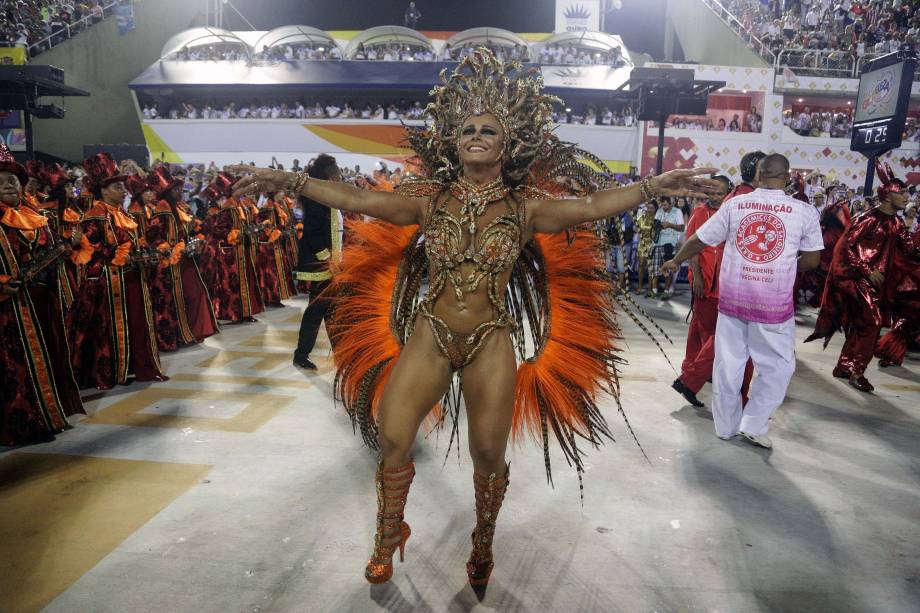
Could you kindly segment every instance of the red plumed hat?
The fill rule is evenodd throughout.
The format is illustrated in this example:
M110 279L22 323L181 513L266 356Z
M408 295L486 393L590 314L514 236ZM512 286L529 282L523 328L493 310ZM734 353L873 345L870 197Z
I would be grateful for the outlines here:
M180 186L184 184L184 180L180 178L173 178L166 166L160 166L153 171L148 177L147 181L150 188L156 193L157 197L161 197L176 186Z
M22 188L28 180L28 174L24 166L23 166L16 161L6 144L0 142L0 172L8 172L16 175Z
M805 181L801 174L797 173L792 180L792 187L794 187L796 191L792 195L792 197L805 203L810 203L809 199L805 191Z
M237 179L228 173L224 172L220 172L214 181L205 190L206 195L212 200L216 200L223 196L230 197L232 194L232 186L236 183Z
M142 193L145 191L154 189L149 183L148 179L143 178L138 175L130 175L125 180L125 185L127 190L135 199L139 199Z
M65 169L60 164L52 164L45 167L41 175L40 180L44 183L48 185L51 191L65 184L75 182L75 179L69 175Z
M40 181L43 181L43 174L45 173L46 167L44 163L38 160L27 160L24 165L27 173L30 178L34 178Z
M91 189L100 189L112 183L125 180L127 176L120 174L116 163L109 153L105 152L100 152L83 161L83 167L86 172L84 179L85 185Z
M876 158L875 163L875 168L881 184L877 189L877 194L880 199L885 199L889 193L900 193L906 190L907 184L903 181L895 177L893 172L887 162L885 164Z

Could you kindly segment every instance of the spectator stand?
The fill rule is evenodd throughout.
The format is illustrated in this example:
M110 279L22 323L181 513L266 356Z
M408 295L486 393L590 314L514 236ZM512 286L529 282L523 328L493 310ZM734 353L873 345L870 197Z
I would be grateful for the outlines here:
M441 59L445 61L453 60L458 61L470 54L476 48L482 46L489 48L500 60L519 60L527 63L532 59L529 54L527 42L517 35L504 29L487 27L477 27L458 32L447 39L441 54Z
M251 47L242 39L231 31L213 27L197 27L176 34L165 43L160 55L160 61L194 61L198 60L213 61L245 61L251 64L252 58Z
M322 30L307 25L289 25L276 28L267 32L258 38L251 47L255 50L254 57L263 60L341 60L343 56L342 51L331 36Z
M362 31L350 40L344 51L344 57L348 60L364 60L415 61L419 57L429 57L433 60L435 56L435 50L430 40L418 31L401 26L378 26Z
M532 49L532 59L543 65L609 65L616 68L623 67L632 68L634 65L620 37L600 32L583 31L579 32L563 32L555 34Z
M740 37L756 52L765 60L771 64L776 63L776 55L767 44L752 32L752 24L745 24L735 16L736 15L717 0L702 0L702 2L714 12L716 16Z
M33 58L43 52L68 40L78 33L114 14L119 0L99 0L91 6L79 3L72 3L56 0L48 2L29 2L33 6L31 11L23 6L26 3L20 2L17 8L19 21L11 24L0 24L2 32L0 39L0 45L24 47L27 51L28 57ZM47 19L41 19L42 10L47 11Z

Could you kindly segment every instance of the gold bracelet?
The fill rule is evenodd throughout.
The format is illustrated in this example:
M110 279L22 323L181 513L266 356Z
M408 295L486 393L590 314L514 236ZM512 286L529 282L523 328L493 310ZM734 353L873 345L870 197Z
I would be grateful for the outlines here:
M640 181L640 192L645 202L653 200L656 195L656 191L651 187L651 177L646 177Z
M301 191L309 181L311 177L307 173L303 172L296 175L296 177L291 185L291 191L298 195L301 195Z

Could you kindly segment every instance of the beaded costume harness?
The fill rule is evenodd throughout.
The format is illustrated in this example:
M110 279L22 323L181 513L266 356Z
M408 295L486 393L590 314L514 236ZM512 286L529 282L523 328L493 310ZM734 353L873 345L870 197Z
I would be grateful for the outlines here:
M458 370L472 362L490 332L497 329L516 326L505 305L499 284L501 274L511 269L520 254L523 217L523 204L516 211L509 201L509 190L499 177L480 188L462 177L449 186L449 193L461 203L461 218L457 219L446 207L449 198L443 197L443 191L431 198L425 229L425 250L434 272L428 291L419 306L419 311L429 322L440 350L450 361L453 369ZM435 303L449 282L452 287L458 304L464 309L466 295L477 291L486 278L488 285L488 297L496 316L493 320L481 323L470 334L461 334L451 330L448 324L432 312ZM491 220L480 231L477 221L493 203L504 203L507 212ZM465 264L474 264L473 270L464 278L459 269ZM466 238L467 246L462 247Z

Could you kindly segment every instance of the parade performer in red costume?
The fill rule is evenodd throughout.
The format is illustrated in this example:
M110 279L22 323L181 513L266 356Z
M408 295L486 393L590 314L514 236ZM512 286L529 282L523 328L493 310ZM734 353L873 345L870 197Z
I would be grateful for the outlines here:
M48 261L50 254L63 254L46 218L25 205L20 188L28 179L25 169L15 161L5 145L0 145L0 345L0 371L5 375L0 389L0 445L11 445L52 440L55 434L69 427L67 416L84 411L68 364L61 303L54 289L57 285L57 267L54 258L39 272L39 263ZM65 343L60 346L50 345L49 333L55 335L54 342Z
M672 383L672 387L692 405L698 407L705 406L696 396L707 381L711 381L715 356L715 332L718 315L719 275L724 248L724 243L714 246L706 246L700 253L689 260L690 270L689 274L692 292L692 314L688 335L685 357L681 367L681 375ZM716 176L725 188L695 208L687 225L686 236L691 236L707 221L717 213L722 203L733 188L729 179L723 176ZM753 363L748 360L742 385L743 404L747 402L747 394L753 373Z
M165 167L160 166L148 178L148 184L155 192L157 201L146 224L146 244L160 253L162 257L159 263L150 269L150 296L154 314L154 321L159 351L164 352L174 351L181 347L198 342L191 330L185 302L180 263L185 245L184 234L181 229L184 220L177 218L177 212L181 213L175 206L175 191L181 190L182 180L171 177Z
M256 222L262 225L262 229L256 236L256 250L257 256L256 267L264 303L268 306L280 307L284 306L281 301L289 298L295 293L292 284L292 274L285 262L283 234L284 227L274 199L277 194L269 194L268 198L256 215Z
M912 232L905 226L906 235L901 237L900 242L909 248L896 250L894 256L893 277L888 298L891 314L891 326L889 331L880 338L874 355L879 359L879 367L900 366L910 345L920 345L920 258L917 254L920 249L920 223Z
M42 203L40 212L48 218L50 226L57 239L73 243L75 232L82 220L83 213L78 206L74 188L75 179L71 176L58 164L45 166L41 181L48 189L47 199ZM74 247L74 252L70 257L59 260L59 278L61 282L61 294L65 313L69 311L79 290L84 265L91 258L93 249L88 240L82 233L78 233L79 239Z
M121 207L125 197L124 176L120 174L114 161L108 153L100 153L84 161L84 184L96 199L84 215L81 229L95 249L92 258L86 265L84 280L69 316L69 326L74 372L79 386L106 389L127 382L132 372L137 381L168 381L161 369L147 281L147 267L154 264L143 254L138 225Z
M151 298L154 308L158 343L161 351L173 351L182 346L199 342L217 331L217 325L208 294L195 262L186 252L186 247L193 238L190 233L193 221L190 209L181 199L182 180L171 176L165 167L159 167L148 178L148 183L155 191L159 199L148 222L146 237L149 246L163 254L163 259L151 272Z
M807 290L810 294L808 301L809 305L816 308L820 306L836 245L851 223L850 204L845 197L846 191L836 191L836 196L832 202L821 210L821 227L825 246L821 254L821 263L817 268L803 273L800 285L801 289Z
M279 222L279 228L282 233L281 240L282 255L286 273L285 277L287 281L289 294L293 296L298 293L294 279L294 272L298 263L298 257L297 244L298 240L293 209L294 201L289 195L279 191L273 198Z
M157 198L156 193L149 183L146 177L135 174L127 177L125 181L126 190L131 194L132 200L128 208L128 212L138 225L138 232L143 237L146 245L146 235L150 219L157 202Z
M246 232L252 221L251 213L242 206L239 200L230 197L234 178L226 173L220 173L214 182L205 189L211 204L216 205L216 212L209 217L208 226L204 276L207 280L214 310L218 319L232 323L255 322L255 315L264 310L254 266L254 259L245 239Z
M403 513L415 470L410 451L422 421L431 411L439 424L451 420L456 434L460 376L467 414L477 518L467 572L472 587L483 590L493 569L492 539L510 476L504 456L510 433L533 434L543 440L548 469L548 434L553 431L567 457L580 471L583 465L578 437L598 445L610 432L598 405L602 391L617 394L618 330L605 264L603 239L589 231L565 231L618 215L660 195L704 196L720 184L698 176L714 169L676 170L623 188L594 190L610 183L579 159L604 163L553 136L553 98L543 94L540 73L517 62L500 63L488 50L479 48L433 91L427 110L431 125L408 130L409 142L425 167L426 180L404 181L396 193L364 191L350 185L272 169L233 168L251 174L236 185L236 195L286 190L333 208L372 216L382 221L353 223L354 242L344 250L341 269L333 275L334 319L332 329L337 391L367 443L382 452L377 474L378 510L374 551L364 574L371 584L390 580L394 551L402 552L411 533ZM589 194L582 198L556 199L537 188L559 178L574 179ZM426 295L418 296L426 271L430 282Z
M865 371L874 354L881 328L890 323L889 301L899 275L895 268L901 256L916 257L917 249L897 213L907 206L907 185L895 177L888 166L876 160L876 168L881 185L877 190L880 205L855 218L837 243L826 284L819 316L813 333L805 342L823 338L825 347L835 332L841 329L847 337L833 373L835 377L847 379L852 386L861 391L869 392L875 389L865 376Z

